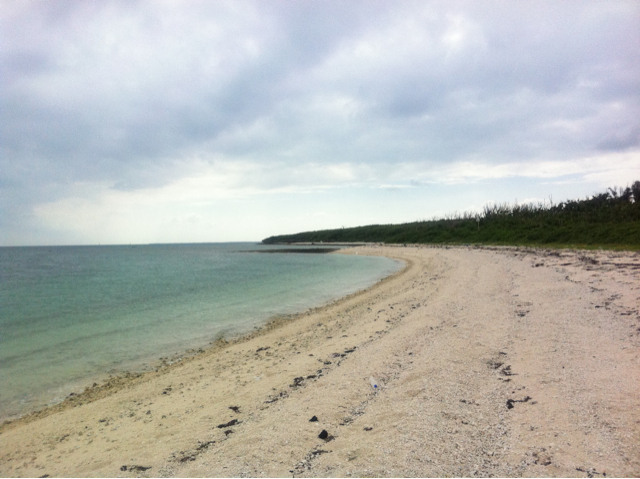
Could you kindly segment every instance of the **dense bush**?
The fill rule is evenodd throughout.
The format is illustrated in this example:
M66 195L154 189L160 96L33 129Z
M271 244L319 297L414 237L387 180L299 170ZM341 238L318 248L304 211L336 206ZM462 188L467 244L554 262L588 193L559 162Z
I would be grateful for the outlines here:
M640 181L635 181L630 188L610 188L606 191L583 200L572 200L556 204L525 204L521 205L499 204L485 207L481 214L469 213L456 214L440 219L395 225L375 225L300 233L291 235L273 236L262 241L266 244L304 242L368 242L397 243L459 243L543 245L614 246L640 248Z

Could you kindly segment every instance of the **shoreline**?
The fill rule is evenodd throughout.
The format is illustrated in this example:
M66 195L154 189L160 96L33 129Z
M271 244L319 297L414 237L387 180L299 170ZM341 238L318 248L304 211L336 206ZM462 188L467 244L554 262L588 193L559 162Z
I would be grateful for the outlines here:
M218 344L194 356L137 377L125 377L93 397L71 397L64 406L0 426L0 476L170 477L203 476L484 476L640 476L640 427L635 412L640 409L640 255L634 253L487 247L379 246L358 246L336 254L376 254L406 261L406 267L368 288L321 307L278 320L241 339ZM380 385L372 390L371 377Z
M299 312L287 314L278 314L268 319L262 324L244 332L230 333L223 331L219 332L214 340L205 345L176 352L157 359L150 358L136 361L140 365L131 367L125 367L114 373L107 371L83 380L74 381L77 385L76 391L72 391L65 398L23 413L16 417L9 417L5 419L0 419L0 435L5 428L15 423L28 423L72 407L91 402L116 393L120 390L131 386L142 381L156 373L161 374L172 368L196 359L201 355L212 354L226 347L254 339L287 323L297 319L312 312L318 312L327 307L335 305L354 296L365 293L380 283L401 274L406 268L406 264L397 271L377 281L368 287ZM330 248L329 250L320 252L320 254L340 254L341 248ZM282 253L278 250L255 251L250 250L245 253ZM306 249L302 251L292 250L296 253L307 252ZM310 254L319 254L315 248Z

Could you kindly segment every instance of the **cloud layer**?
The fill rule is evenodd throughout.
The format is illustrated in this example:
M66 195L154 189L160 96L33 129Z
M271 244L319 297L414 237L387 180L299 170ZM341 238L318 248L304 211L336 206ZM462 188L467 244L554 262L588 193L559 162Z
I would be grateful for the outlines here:
M253 240L277 233L371 222L409 221L493 201L513 200L519 191L527 195L583 196L603 187L640 179L640 11L638 2L463 2L309 1L115 2L29 1L1 3L1 82L0 244Z

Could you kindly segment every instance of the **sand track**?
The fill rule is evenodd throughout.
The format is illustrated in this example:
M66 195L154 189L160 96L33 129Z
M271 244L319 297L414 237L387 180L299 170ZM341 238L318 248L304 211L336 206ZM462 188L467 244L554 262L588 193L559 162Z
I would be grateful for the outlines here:
M640 476L640 255L632 253L530 250L514 248L481 248L357 247L348 253L384 255L405 260L408 268L371 289L273 326L243 341L218 346L171 367L104 386L39 415L0 428L0 475L5 476L439 476ZM371 375L380 383L377 392L370 385Z

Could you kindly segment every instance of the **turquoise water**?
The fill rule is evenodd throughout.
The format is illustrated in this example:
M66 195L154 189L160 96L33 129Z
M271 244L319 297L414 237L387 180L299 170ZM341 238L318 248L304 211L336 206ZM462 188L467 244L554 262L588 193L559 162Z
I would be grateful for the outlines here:
M250 250L275 248L251 243L214 244L0 248L0 418L13 417L58 401L108 373L141 369L163 357L206 345L221 335L234 335L249 331L275 315L302 311L364 288L401 268L398 262L385 258L345 255L317 254L255 253Z

